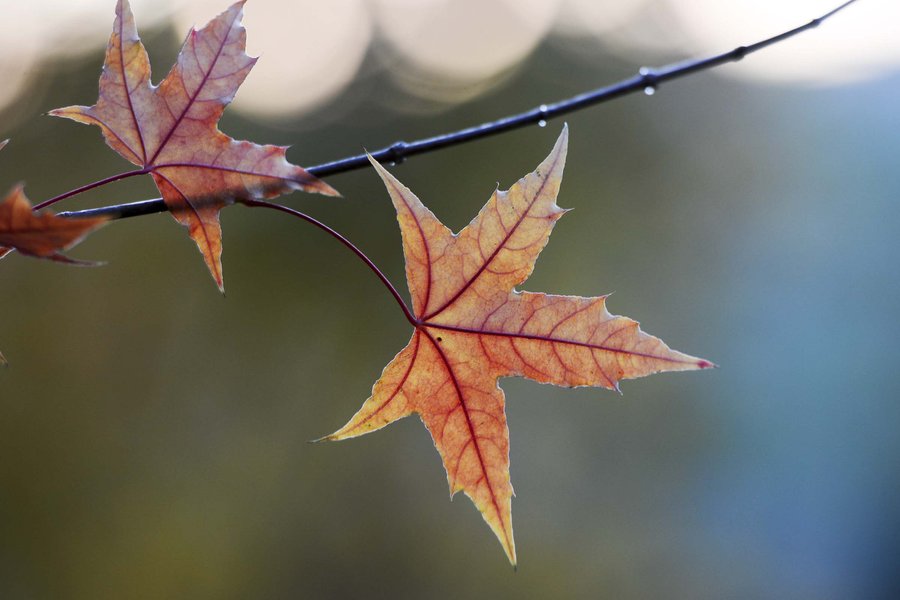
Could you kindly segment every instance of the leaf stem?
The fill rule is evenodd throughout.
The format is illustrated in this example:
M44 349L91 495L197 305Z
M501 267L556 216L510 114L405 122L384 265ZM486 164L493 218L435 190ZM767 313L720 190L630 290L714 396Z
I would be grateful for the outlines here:
M824 21L857 1L848 0L825 14L802 25L769 38L716 55L657 68L642 67L637 74L627 79L550 104L543 104L531 110L453 132L411 142L400 141L370 154L380 162L402 162L408 157L433 151L520 128L612 100L616 98L650 88L655 89L661 84L727 63L739 61L748 55L785 40L805 31L818 27ZM70 217L108 216L113 220L163 212L168 210L161 198L61 214ZM307 172L318 177L322 177L355 170L369 166L367 154L360 154L307 168ZM41 207L73 194L70 193L37 206Z
M250 207L266 208L282 212L301 219L317 227L336 239L353 252L359 259L363 261L389 291L400 307L408 321L416 328L420 324L400 294L391 282L366 254L341 234L327 225L306 214L291 208L275 203L258 200L242 200L241 204Z
M65 199L90 190L124 179L149 173L151 169L146 168L142 169L125 172L96 181L79 187L59 195L40 203L33 207L33 211L41 210ZM164 203L162 208L165 209Z

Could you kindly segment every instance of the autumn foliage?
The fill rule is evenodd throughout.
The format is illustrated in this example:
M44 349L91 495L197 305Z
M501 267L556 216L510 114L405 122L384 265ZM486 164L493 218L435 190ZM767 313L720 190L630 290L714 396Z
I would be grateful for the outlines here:
M14 249L25 255L74 264L89 264L66 257L61 252L75 245L91 232L95 230L107 222L107 218L101 217L86 219L69 219L50 214L40 214L33 212L31 204L26 196L22 184L14 188L0 205L0 259Z
M496 191L476 217L459 234L452 234L411 191L373 160L373 164L384 182L396 209L402 233L407 279L412 299L415 331L408 345L388 364L363 407L345 426L325 439L338 440L366 434L413 413L419 414L444 462L452 495L461 490L470 497L500 541L512 564L517 562L510 514L512 492L509 470L509 437L499 377L522 376L539 382L567 386L595 386L618 390L618 381L660 372L710 368L712 363L672 350L659 339L641 332L637 322L608 313L605 296L589 298L515 291L515 286L526 281L557 220L566 212L556 204L566 158L568 135L565 127L551 153L537 168L506 191Z
M174 66L158 87L152 84L148 54L139 38L128 0L119 0L100 81L100 99L92 107L74 106L54 110L49 114L99 126L108 145L127 160L142 167L142 172L151 174L172 215L189 230L219 288L224 289L221 260L222 240L219 212L226 205L243 199L275 197L293 189L337 195L335 190L285 159L286 148L234 140L218 130L217 121L256 61L245 53L246 33L241 24L243 2L236 3L200 30L191 30Z
M581 297L519 291L515 288L528 278L556 223L567 212L556 204L566 159L568 131L565 127L547 159L507 191L496 191L469 225L455 235L407 188L372 158L370 162L386 186L400 223L411 309L369 259L339 233L292 209L263 201L296 189L336 196L336 190L285 159L285 147L234 140L218 130L217 123L256 60L245 54L245 31L241 24L243 1L233 5L200 30L190 32L174 66L158 86L152 83L148 55L139 38L128 0L119 0L102 72L97 104L56 109L51 114L100 127L107 145L139 168L44 202L44 206L84 190L130 176L151 175L175 219L189 230L219 288L223 289L219 212L230 204L275 208L301 217L337 237L372 268L398 300L413 329L411 340L387 366L360 410L340 430L322 439L337 440L360 436L409 415L418 414L431 435L446 470L451 493L462 491L470 497L498 538L511 563L517 562L510 509L509 437L500 377L517 376L568 387L592 386L618 390L620 381L659 372L705 369L713 364L671 349L660 340L641 331L636 321L608 313L605 296ZM20 184L0 204L0 257L15 249L21 254L74 264L61 253L107 222L107 218L70 218L34 212Z

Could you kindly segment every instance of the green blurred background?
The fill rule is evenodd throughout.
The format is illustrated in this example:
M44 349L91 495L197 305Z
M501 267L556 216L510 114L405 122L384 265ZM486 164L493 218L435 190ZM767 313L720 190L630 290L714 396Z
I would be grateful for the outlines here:
M413 417L362 439L334 444L306 443L339 427L359 408L382 369L407 340L409 325L378 281L333 239L284 215L235 207L224 210L226 298L219 295L193 244L167 214L114 223L71 252L73 256L110 261L104 268L76 269L14 255L0 262L0 347L12 365L0 373L0 598L671 598L874 598L900 595L900 439L898 225L900 71L890 68L850 83L770 83L739 78L751 59L570 116L570 153L559 204L577 209L559 223L525 290L584 295L615 292L609 304L676 348L719 363L713 372L662 375L623 384L624 396L598 389L567 390L514 379L501 381L508 400L518 571L513 573L491 532L464 495L449 503L445 474L425 428ZM553 29L513 64L473 84L426 73L413 86L390 44L375 37L352 81L316 108L275 116L231 109L221 123L226 134L259 142L293 144L288 158L305 166L478 123L627 77L640 66L682 59L685 48L620 47ZM40 116L50 108L94 101L105 33L88 50L36 66L28 85L0 115L0 136L14 139L0 156L0 189L24 180L34 202L130 167L102 143L98 130ZM454 230L468 222L498 183L505 188L536 166L550 150L563 121L413 158L391 170ZM295 194L282 200L331 224L357 243L405 293L399 232L385 189L371 169L328 178L344 199ZM62 204L68 209L154 197L148 180L121 182ZM159 79L176 55L183 30L159 22L143 32ZM805 37L849 38L839 18ZM650 4L629 28L666 21ZM816 53L800 38L783 44L783 55ZM262 59L288 64L304 57L273 55ZM246 10L268 10L260 0Z

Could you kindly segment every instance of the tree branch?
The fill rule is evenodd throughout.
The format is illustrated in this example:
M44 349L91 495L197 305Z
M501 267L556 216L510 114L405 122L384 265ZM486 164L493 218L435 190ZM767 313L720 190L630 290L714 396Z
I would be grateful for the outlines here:
M419 322L395 287L371 259L348 239L332 228L306 214L291 208L275 203L256 200L246 200L238 203L253 208L267 208L285 213L305 221L322 230L337 240L355 254L375 274L397 302L407 320L415 327L420 326Z
M637 74L624 80L550 104L544 104L528 111L450 133L411 142L400 141L371 153L378 162L402 162L408 157L433 151L528 126L639 91L653 91L664 83L724 64L741 60L746 56L818 26L857 0L848 0L827 13L800 26L772 37L713 56L665 66L655 69L642 67ZM143 201L61 213L60 216L79 218L108 216L112 219L121 219L165 212L167 208L161 197ZM306 168L309 173L321 178L366 167L370 164L365 153Z

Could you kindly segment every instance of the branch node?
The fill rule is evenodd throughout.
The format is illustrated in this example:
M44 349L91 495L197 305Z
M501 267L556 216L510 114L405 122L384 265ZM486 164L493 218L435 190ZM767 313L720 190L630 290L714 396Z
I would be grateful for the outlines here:
M660 80L657 71L649 67L644 66L639 69L638 73L641 83L644 87L644 93L649 96L654 94L660 83Z
M410 145L403 141L397 141L388 148L385 158L393 165L402 164L407 159L406 154Z

